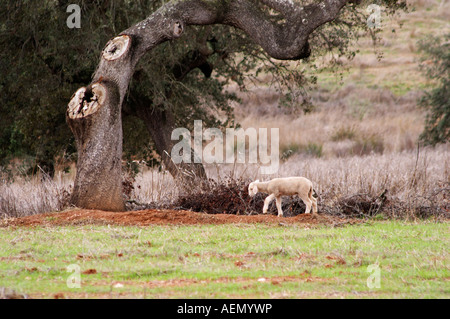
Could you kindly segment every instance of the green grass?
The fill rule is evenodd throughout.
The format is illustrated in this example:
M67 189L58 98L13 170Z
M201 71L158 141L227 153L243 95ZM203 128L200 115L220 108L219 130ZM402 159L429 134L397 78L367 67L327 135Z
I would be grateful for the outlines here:
M450 294L450 272L448 267L449 223L404 223L391 221L366 224L341 228L304 228L300 226L234 225L126 227L93 226L36 228L0 228L0 287L7 287L36 298L51 298L58 292L69 298L108 298L112 297L155 298L305 298L448 298ZM68 288L66 282L71 273L67 272L67 267L74 263L83 271L95 268L96 274L81 274L81 288ZM367 288L368 265L378 264L380 271L380 288ZM118 282L124 287L114 287Z

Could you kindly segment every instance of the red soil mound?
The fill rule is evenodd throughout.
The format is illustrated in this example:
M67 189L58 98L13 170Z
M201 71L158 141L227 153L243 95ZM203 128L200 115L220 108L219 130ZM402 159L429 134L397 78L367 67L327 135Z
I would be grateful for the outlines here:
M160 225L182 225L215 224L257 223L287 225L290 224L326 224L332 226L340 226L346 224L351 224L358 223L358 220L346 219L322 215L316 216L303 214L293 217L279 218L273 215L250 215L213 214L199 213L190 211L174 210L150 210L123 212L119 213L91 210L86 210L77 209L68 211L42 214L0 221L0 226L33 226L72 225L97 224L104 225L146 226L155 224Z

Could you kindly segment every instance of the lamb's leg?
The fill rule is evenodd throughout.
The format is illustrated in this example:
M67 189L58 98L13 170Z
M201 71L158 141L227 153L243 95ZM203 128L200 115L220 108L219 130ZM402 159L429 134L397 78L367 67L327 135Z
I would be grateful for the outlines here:
M281 196L277 196L279 197L276 197L276 204L278 212L278 217L283 217L283 213L281 203Z
M300 193L299 196L305 204L306 206L305 214L309 214L311 210L312 204L312 202L307 196L305 197L300 196Z
M312 201L313 213L313 214L317 215L318 213L317 203L317 199L311 196L310 199Z
M270 203L273 199L275 196L276 195L272 194L268 196L264 201L263 214L266 214Z
M313 212L313 214L317 215L318 210L317 207L317 199L313 197L313 190L311 189L312 190L308 193L308 197L312 204Z

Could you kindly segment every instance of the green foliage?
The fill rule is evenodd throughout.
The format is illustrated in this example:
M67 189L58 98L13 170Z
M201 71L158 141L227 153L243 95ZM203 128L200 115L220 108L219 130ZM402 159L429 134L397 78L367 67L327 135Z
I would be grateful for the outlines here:
M65 122L65 110L70 97L77 88L88 83L95 67L101 46L110 36L100 26L100 21L95 21L93 13L95 4L91 4L87 1L81 2L83 23L92 25L94 33L84 29L70 29L66 27L66 8L70 1L1 1L0 6L0 44L2 48L0 52L0 94L3 100L0 110L1 115L0 164L4 164L9 157L31 154L35 157L37 163L46 166L51 172L55 155L75 152L72 135Z
M425 95L419 102L428 112L424 131L421 136L421 140L426 144L434 145L438 143L447 143L450 139L450 32L440 37L430 37L419 42L419 50L423 53L422 62L423 68L429 79L438 84L435 88L425 93Z
M78 88L89 83L98 63L100 51L110 38L145 18L162 5L165 1L78 1L81 8L81 29L69 29L66 25L68 1L44 1L36 2L23 0L19 1L1 1L0 6L0 44L2 48L0 55L0 72L4 75L0 80L0 94L4 101L0 108L0 164L5 165L10 158L30 154L36 158L36 163L52 171L55 157L62 154L70 155L76 152L72 135L65 121L65 111L71 96ZM177 41L162 44L142 59L137 67L124 108L124 156L128 159L144 159L150 163L156 163L153 144L145 127L136 116L137 100L147 108L169 109L175 114L177 126L191 128L195 119L202 119L206 126L222 128L235 125L230 104L236 97L223 89L231 80L242 86L248 74L256 71L263 72L273 71L258 63L267 59L259 48L249 42L243 33L230 27L214 26L205 28L195 27L188 28L182 38ZM184 65L204 41L214 53L209 55L207 62L215 72L210 76L206 76L196 68L179 79L173 70Z

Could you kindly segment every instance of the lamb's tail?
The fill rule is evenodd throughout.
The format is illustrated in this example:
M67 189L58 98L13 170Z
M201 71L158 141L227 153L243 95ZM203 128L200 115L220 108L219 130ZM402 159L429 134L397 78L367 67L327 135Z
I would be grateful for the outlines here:
M314 198L313 195L316 195L314 196L319 197L316 191L313 187L314 186L311 186L309 191L308 194L308 195L310 198Z

